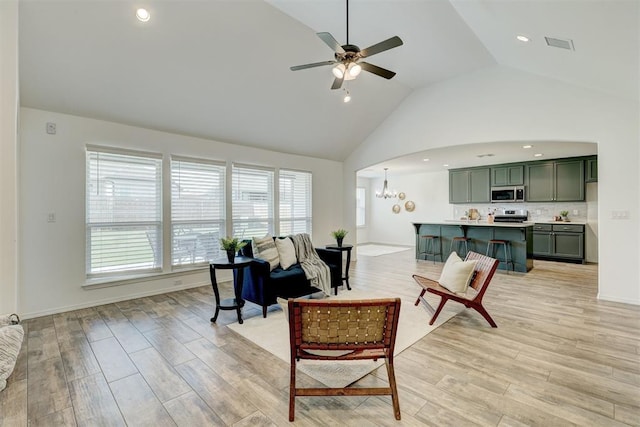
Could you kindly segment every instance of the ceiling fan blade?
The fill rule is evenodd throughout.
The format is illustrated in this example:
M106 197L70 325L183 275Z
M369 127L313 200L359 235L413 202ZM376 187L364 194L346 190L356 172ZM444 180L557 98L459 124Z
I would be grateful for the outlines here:
M324 62L320 62L307 64L295 66L290 67L291 70L294 71L305 69L322 66L334 64L338 61L322 61Z
M361 65L362 69L377 75L386 79L390 79L394 77L396 73L391 71L374 65L366 62L361 61L357 64Z
M335 79L331 87L332 90L339 89L340 89L343 83L344 79L342 78L335 78Z
M342 47L330 33L326 32L319 32L321 33L317 33L318 37L322 40L333 50L337 53L343 54L346 52L345 51Z
M402 40L397 36L393 37L364 49L360 53L360 57L365 58L363 57L368 57L387 50L403 45Z

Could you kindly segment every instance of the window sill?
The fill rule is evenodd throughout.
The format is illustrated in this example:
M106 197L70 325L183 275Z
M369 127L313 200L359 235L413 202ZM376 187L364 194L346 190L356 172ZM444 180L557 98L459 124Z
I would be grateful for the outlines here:
M185 268L176 267L172 272L160 272L136 275L104 277L95 278L86 280L86 282L81 286L86 289L97 289L130 284L150 281L199 273L208 270L208 264L195 267L183 267Z

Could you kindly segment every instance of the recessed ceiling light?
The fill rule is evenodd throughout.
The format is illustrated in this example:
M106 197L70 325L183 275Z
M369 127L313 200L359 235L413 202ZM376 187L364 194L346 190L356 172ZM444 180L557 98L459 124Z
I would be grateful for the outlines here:
M522 42L528 42L529 40L529 38L523 35L519 35L515 38L518 38L516 39Z
M529 149L533 147L532 145L523 145L522 148L525 149Z
M443 164L443 167L447 167L450 165L448 164Z
M423 161L426 162L430 161L430 159L428 158L424 158Z
M537 153L533 155L535 156L533 157L540 157L544 155L541 153Z
M138 10L137 8L136 15L137 19L142 22L146 22L149 21L150 17L150 13L145 9L143 8L139 8Z

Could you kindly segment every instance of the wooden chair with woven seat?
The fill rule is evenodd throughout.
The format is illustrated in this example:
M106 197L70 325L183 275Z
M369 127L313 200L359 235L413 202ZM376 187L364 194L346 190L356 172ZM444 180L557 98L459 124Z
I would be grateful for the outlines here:
M295 413L295 397L300 396L342 396L391 395L394 414L397 420L401 419L393 362L393 356L400 309L400 298L388 299L354 300L332 300L288 299L291 360L289 412L289 421L294 421ZM334 361L345 360L384 359L388 375L389 387L325 388L296 388L296 364L300 359Z
M474 309L484 317L492 327L497 327L497 325L483 306L482 301L484 295L499 264L499 260L471 251L467 253L465 261L473 260L477 261L469 287L474 289L476 292L470 291L473 295L462 295L454 293L442 286L436 281L420 275L413 275L414 280L422 287L421 293L415 303L416 307L421 301L427 309L432 315L429 325L433 324L448 300L452 300ZM437 309L434 310L424 297L426 291L439 296L441 299Z

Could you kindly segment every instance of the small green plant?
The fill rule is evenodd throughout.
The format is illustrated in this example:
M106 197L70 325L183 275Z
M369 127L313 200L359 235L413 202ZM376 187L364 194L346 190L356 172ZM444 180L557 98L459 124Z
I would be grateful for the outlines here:
M348 231L344 229L339 229L332 231L331 234L335 239L343 239L348 233Z
M563 217L567 217L569 213L569 211L565 210L561 211L560 210L560 215Z
M236 252L247 244L247 242L239 240L238 238L232 237L234 238L229 237L227 238L221 238L220 241L221 245L221 249L222 249L226 251L232 251Z

